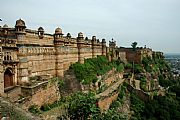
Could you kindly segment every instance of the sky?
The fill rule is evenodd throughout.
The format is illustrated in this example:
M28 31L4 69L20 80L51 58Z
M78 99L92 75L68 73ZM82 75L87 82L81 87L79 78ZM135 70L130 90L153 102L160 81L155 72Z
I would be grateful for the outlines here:
M107 43L113 38L116 42L118 46L131 47L132 42L137 42L139 47L144 47L145 45L150 48L156 51L161 51L165 53L180 53L180 0L0 0L0 18L3 20L0 22L0 26L6 24L10 27L15 27L15 21L20 18L24 20L28 29L33 29L37 30L41 25L45 30L45 32L53 34L56 27L61 27L65 36L69 31L73 37L77 37L78 32L83 32L85 37L91 38L95 35L99 40L105 38Z

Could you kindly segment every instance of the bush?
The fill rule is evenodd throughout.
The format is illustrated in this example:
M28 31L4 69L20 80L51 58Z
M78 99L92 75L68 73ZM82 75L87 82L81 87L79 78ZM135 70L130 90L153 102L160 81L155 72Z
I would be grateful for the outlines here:
M132 64L128 63L125 65L125 69L132 69Z
M145 104L142 100L138 98L138 96L133 93L131 93L130 99L131 103L130 108L133 112L134 110L134 114L133 114L131 119L135 119L140 120L142 115L145 108Z
M53 108L57 107L61 105L62 101L57 101L51 104L45 104L41 106L40 110L45 111L51 110Z
M99 115L96 115L100 113L100 111L97 105L97 101L95 97L95 94L92 92L84 93L80 92L76 92L78 93L73 94L71 100L70 98L69 103L68 112L70 116L70 119L77 120L83 120L88 119L92 114L94 117Z
M32 105L28 108L28 112L29 111L34 114L39 114L40 112L39 107L36 105Z
M98 75L102 75L106 73L114 67L119 72L123 71L124 69L124 67L122 63L118 61L114 61L110 62L108 60L105 56L99 56L96 58L90 58L85 60L84 64L82 64L78 63L78 62L70 66L72 67L69 67L73 69L77 79L83 84L87 84L94 83L97 81L97 77Z
M147 91L146 84L146 82L142 81L140 81L140 89L144 91Z
M45 111L47 111L51 109L52 108L48 105L50 104L46 104L42 106L41 106L40 110Z
M143 71L143 67L142 66L138 64L134 64L134 72L138 74L138 73L142 73Z

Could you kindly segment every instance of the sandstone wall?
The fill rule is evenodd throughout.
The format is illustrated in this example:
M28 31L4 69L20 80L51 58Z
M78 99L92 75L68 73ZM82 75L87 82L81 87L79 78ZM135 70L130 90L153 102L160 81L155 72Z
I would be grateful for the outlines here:
M19 48L19 52L18 56L19 60L18 69L18 75L19 83L24 82L28 82L28 77L37 76L45 76L49 75L54 76L56 75L55 66L56 60L55 51L54 47L44 47L28 46L24 46Z
M130 51L126 53L126 58L128 61L129 62L133 62L134 61L136 63L141 63L142 58L141 55L142 54L139 54L133 51Z
M43 39L39 39L39 37L37 33L30 33L26 32L26 36L25 34L24 39L19 40L18 43L23 44L33 44L42 45L40 46L45 45L54 45L54 39L53 35L44 35Z

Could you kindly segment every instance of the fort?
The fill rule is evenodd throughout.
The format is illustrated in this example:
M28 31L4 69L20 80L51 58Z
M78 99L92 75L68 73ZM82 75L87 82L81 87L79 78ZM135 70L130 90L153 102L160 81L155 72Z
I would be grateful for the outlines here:
M49 79L53 77L63 77L66 70L68 70L70 65L76 62L84 63L84 59L96 57L99 55L107 56L109 60L115 59L119 59L125 62L131 62L140 63L143 57L146 56L152 57L153 54L156 54L156 52L153 52L152 49L146 48L139 48L135 51L132 50L132 48L124 48L116 46L116 40L109 41L109 48L106 44L105 38L101 41L94 36L90 39L84 37L81 31L76 38L73 38L69 32L65 37L61 28L56 28L54 34L45 33L44 27L39 27L38 30L31 30L26 28L25 22L21 19L16 21L15 28L8 27L7 24L0 28L0 96L6 95L10 89L11 91L17 86L21 88L20 93L23 91L28 91L25 86L30 86L29 84L32 79L36 77L40 77L43 79ZM38 83L36 87L43 84ZM45 84L45 81L41 81L41 83Z

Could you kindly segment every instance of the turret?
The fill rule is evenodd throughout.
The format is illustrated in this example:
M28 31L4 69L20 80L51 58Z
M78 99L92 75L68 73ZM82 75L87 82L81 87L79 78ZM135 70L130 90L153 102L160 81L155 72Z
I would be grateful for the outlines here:
M44 31L43 27L39 27L38 29L38 33L39 39L43 39L44 35Z
M96 57L95 56L95 46L96 40L96 36L92 36L92 58Z
M16 21L15 30L16 28L16 33L17 35L21 34L25 34L26 32L25 31L26 25L25 27L25 22L22 20L20 19Z
M66 37L69 39L71 38L71 34L69 33L68 32Z
M112 38L112 41L109 41L109 46L112 50L113 49L116 47L116 40L115 42Z
M8 33L8 29L9 29L7 25L5 24L2 28L2 32L3 36L7 37Z
M59 27L55 29L54 40L54 44L59 45L64 45L64 41L63 36L64 35L61 28L59 28Z
M22 19L20 19L16 21L15 29L16 29L15 33L17 38L17 42L19 43L23 43L24 37L25 33L26 35L25 28L26 28L25 23Z
M84 40L83 33L81 32L79 33L78 34L77 40L78 52L78 62L83 64L84 62L84 58L83 53L84 55L83 51L84 53L83 48Z
M102 55L106 55L106 43L105 39L102 39Z
M114 41L113 38L110 42L109 40L109 50L111 59L110 57L109 59L111 62L112 58L113 60L116 55L115 54L116 41Z

